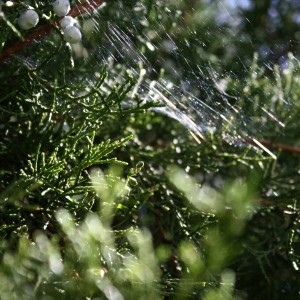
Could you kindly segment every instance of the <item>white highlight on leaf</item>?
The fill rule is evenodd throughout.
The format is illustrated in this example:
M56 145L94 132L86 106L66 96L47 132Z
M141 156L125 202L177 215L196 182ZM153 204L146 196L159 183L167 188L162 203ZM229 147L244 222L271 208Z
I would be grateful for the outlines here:
M49 264L50 270L54 273L58 275L62 273L64 269L64 268L63 264L61 260L61 256L59 255L60 254L55 252L51 254L49 258Z
M14 5L15 4L11 1L8 1L4 4L8 7L10 7Z

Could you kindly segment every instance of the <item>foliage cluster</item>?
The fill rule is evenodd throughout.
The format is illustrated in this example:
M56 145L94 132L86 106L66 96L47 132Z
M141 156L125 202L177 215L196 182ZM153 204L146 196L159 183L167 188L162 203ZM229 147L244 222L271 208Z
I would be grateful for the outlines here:
M16 18L23 8L29 5L46 14L39 26L50 26L53 30L44 38L30 43L9 58L0 62L0 216L0 299L234 299L256 298L296 299L300 292L299 206L297 199L299 192L299 126L300 64L292 48L282 49L281 56L268 54L267 64L262 53L264 25L258 21L268 19L268 9L290 8L294 1L277 1L278 8L271 0L264 6L253 0L248 8L234 12L241 22L237 24L230 19L217 19L222 11L215 1L108 1L96 11L79 17L85 34L82 46L71 47L65 42L50 13L51 1L15 1L11 7L0 1L0 52L12 47L30 33L18 30ZM198 120L203 128L201 144L190 129L165 115L161 95L150 102L144 89L153 82L172 82L176 87L187 81L189 91L195 98L204 99L205 106L193 108L203 109L203 117ZM289 32L289 25L293 20L282 19L271 26L280 39L281 32ZM207 106L229 118L230 122L221 122L205 110ZM246 42L252 39L253 29L244 21L246 17L258 33L251 50ZM179 89L174 89L182 103L190 102ZM266 45L272 52L278 40ZM170 41L180 50L170 48Z

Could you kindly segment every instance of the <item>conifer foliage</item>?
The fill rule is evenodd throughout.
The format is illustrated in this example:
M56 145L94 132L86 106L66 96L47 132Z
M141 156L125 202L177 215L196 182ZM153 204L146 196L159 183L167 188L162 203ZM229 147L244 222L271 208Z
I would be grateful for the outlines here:
M139 0L127 1L53 0L25 1L0 1L0 299L266 299L296 299L300 292L299 270L300 266L299 193L299 151L298 144L300 79L300 67L294 43L286 48L280 34L290 34L289 25L295 26L296 18L282 18L281 22L270 19L270 10L299 10L295 1L266 1L266 6L261 6L260 1L246 1L233 9L229 17L224 17L226 1L183 1ZM268 40L264 21L276 39ZM254 17L258 14L262 15L260 21ZM296 32L289 41L297 39Z

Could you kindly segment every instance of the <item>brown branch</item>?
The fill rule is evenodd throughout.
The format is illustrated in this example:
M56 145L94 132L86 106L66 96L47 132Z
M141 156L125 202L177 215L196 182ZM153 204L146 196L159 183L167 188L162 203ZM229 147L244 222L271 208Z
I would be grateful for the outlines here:
M39 40L47 35L53 30L53 26L49 25L46 25L39 28L34 32L26 36L24 40L15 42L12 46L5 49L0 54L0 63L2 62L12 55L17 53L21 51L25 47L30 44L35 40ZM96 8L105 2L107 0L95 0L91 1L87 0L82 4L78 4L74 6L69 13L68 16L76 17L89 12ZM54 21L53 25L58 25L61 19L59 18Z
M292 153L295 154L300 154L300 147L292 146L284 144L273 143L273 142L266 140L260 140L260 141L264 146L279 150Z
M299 155L300 153L300 147L283 144L277 143L273 143L272 141L261 139L257 140L264 146L273 149L278 150L295 154ZM245 139L245 141L251 144L254 144L253 139L249 138L247 139Z

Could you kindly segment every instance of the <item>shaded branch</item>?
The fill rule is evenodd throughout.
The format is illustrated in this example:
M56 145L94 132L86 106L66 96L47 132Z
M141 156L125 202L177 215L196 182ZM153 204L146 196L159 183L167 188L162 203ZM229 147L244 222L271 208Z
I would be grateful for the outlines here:
M291 153L299 155L300 153L300 147L283 144L277 143L273 143L272 141L263 139L259 139L259 142L265 147L277 150ZM249 138L244 140L247 142L253 144L255 144L251 138Z
M8 58L12 55L17 53L21 51L25 47L30 44L35 40L39 40L49 34L53 29L52 25L46 25L39 28L34 32L26 36L24 40L18 41L14 43L11 47L4 49L0 55L0 62L2 62ZM95 0L91 1L87 0L82 4L78 4L74 5L68 15L69 16L76 17L89 12L103 4L107 0ZM57 18L52 24L57 26L62 18Z

